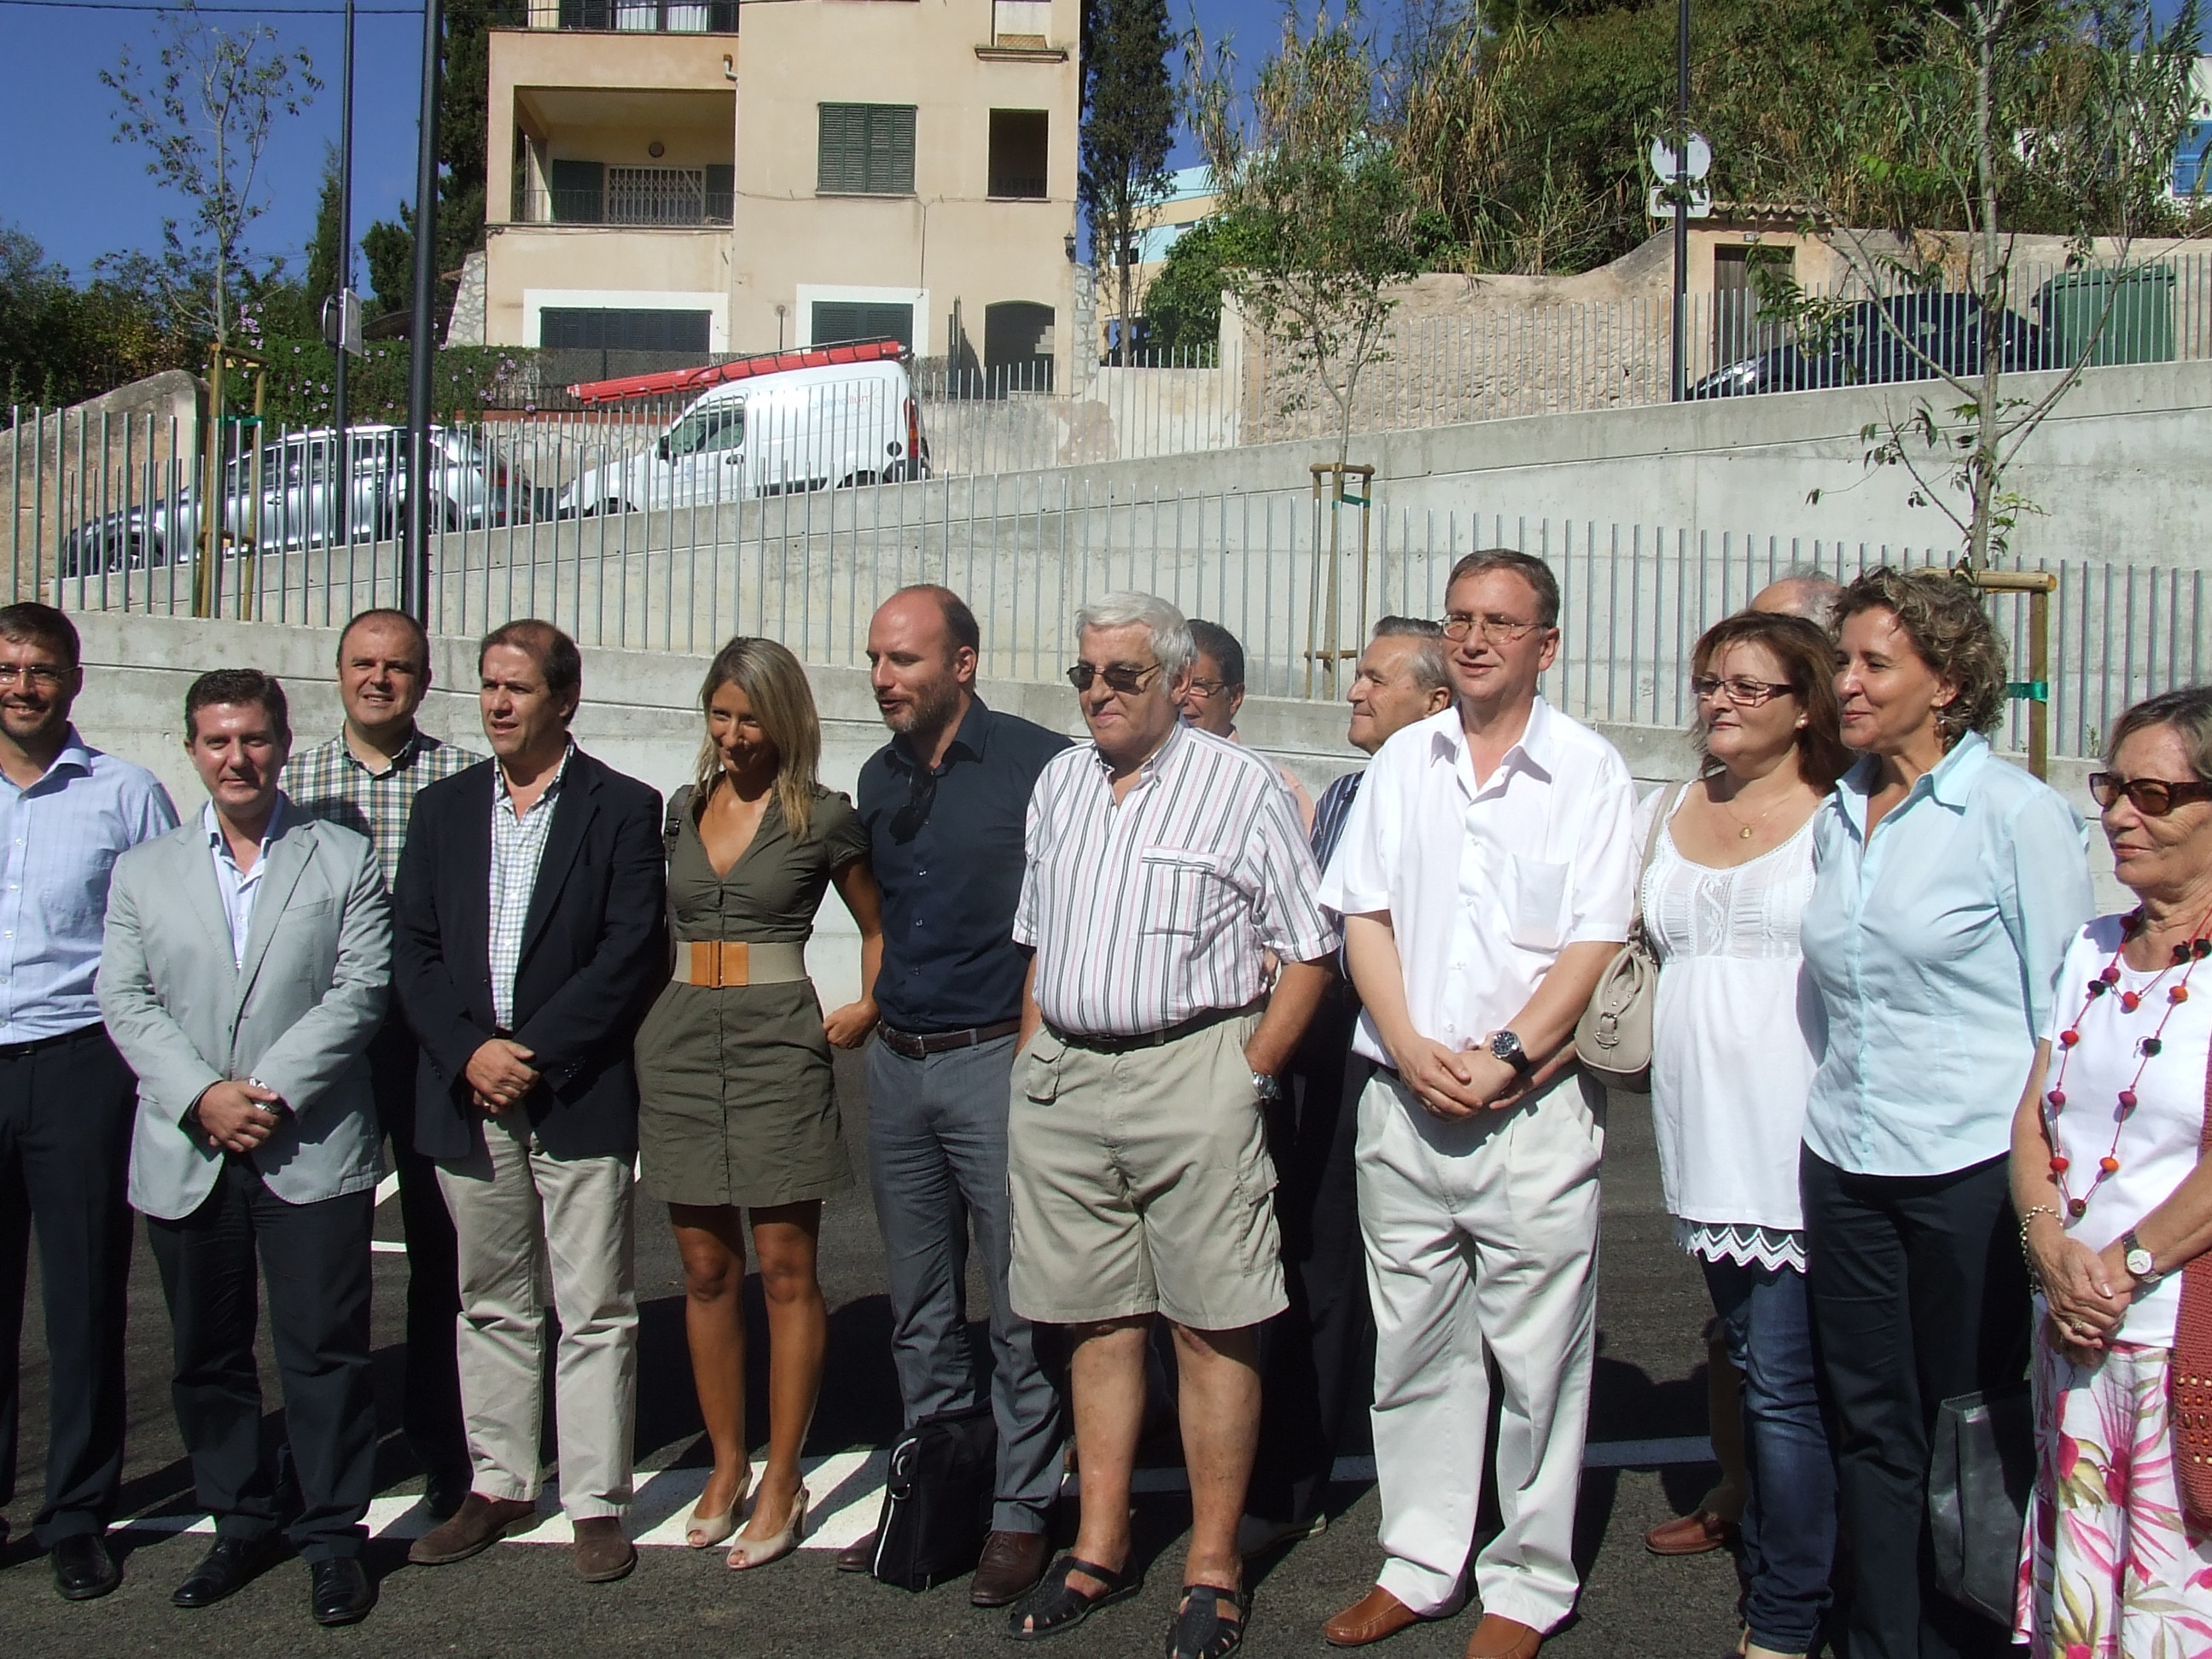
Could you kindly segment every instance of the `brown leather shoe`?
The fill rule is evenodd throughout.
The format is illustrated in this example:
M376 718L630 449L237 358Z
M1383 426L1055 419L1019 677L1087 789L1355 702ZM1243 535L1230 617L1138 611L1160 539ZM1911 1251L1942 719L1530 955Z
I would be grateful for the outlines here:
M1737 1531L1735 1525L1702 1510L1663 1523L1645 1534L1645 1547L1654 1554L1668 1557L1688 1556L1711 1552L1731 1543Z
M1530 1626L1497 1615L1485 1613L1465 1649L1465 1659L1535 1659L1542 1643L1542 1634Z
M871 1573L879 1534L873 1530L862 1538L840 1550L836 1556L836 1570L842 1573Z
M533 1502L492 1498L471 1492L452 1517L412 1543L408 1554L410 1564L425 1565L449 1565L471 1558L501 1538L511 1529L536 1515Z
M1381 1641L1424 1618L1407 1607L1389 1590L1377 1585L1358 1601L1334 1615L1324 1624L1322 1635L1330 1644L1340 1647L1357 1647Z
M1046 1533L994 1530L986 1541L971 1587L971 1604L981 1607L1000 1607L1013 1602L1041 1581L1051 1555L1050 1540Z
M635 1567L636 1553L617 1516L598 1516L574 1521L573 1558L577 1571L586 1583L614 1582L625 1577Z

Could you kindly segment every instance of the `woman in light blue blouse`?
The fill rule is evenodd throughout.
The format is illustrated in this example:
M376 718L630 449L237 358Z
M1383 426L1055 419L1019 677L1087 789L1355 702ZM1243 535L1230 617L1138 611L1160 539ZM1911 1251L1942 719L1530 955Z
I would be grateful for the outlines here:
M1851 1659L1927 1659L2005 1651L2008 1632L1943 1598L1933 1585L1924 1493L1934 1413L1946 1397L2018 1383L2027 1358L2029 1299L2007 1187L2010 1116L2034 1058L2068 944L2093 910L2082 819L2057 793L1992 753L1986 738L2003 706L2005 650L1973 590L1946 574L1878 569L1845 587L1836 612L1844 741L1862 756L1815 819L1815 891L1802 921L1802 952L1827 1019L1827 1040L1808 1101L1801 1173L1811 1302L1838 1449L1842 1531L1851 1570L1838 1588Z

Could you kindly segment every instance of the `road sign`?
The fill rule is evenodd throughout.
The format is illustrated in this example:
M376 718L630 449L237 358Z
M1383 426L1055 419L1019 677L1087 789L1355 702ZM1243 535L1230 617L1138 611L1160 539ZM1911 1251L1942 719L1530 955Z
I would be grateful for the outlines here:
M342 290L325 301L321 321L325 341L335 348L355 356L363 356L360 301L357 293L349 289Z
M1703 136L1693 131L1688 135L1685 173L1691 180L1703 179L1710 171L1712 159L1710 145ZM1663 137L1652 140L1648 155L1654 177L1670 182L1677 177L1677 157L1671 144Z
M1668 219L1673 217L1674 207L1670 196L1671 184L1652 186L1648 194L1647 212L1653 219ZM1688 188L1686 214L1688 218L1699 219L1710 217L1712 210L1712 198L1710 189L1693 185Z

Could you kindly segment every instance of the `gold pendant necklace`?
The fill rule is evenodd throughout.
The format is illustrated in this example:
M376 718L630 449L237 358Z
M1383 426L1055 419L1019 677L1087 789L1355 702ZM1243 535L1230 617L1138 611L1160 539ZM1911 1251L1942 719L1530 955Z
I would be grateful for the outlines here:
M1779 804L1778 797L1776 801L1770 803L1769 806L1748 824L1745 824L1735 813L1729 802L1725 800L1716 800L1723 811L1731 820L1738 824L1738 836L1740 840L1748 841L1753 838L1755 830L1764 823Z

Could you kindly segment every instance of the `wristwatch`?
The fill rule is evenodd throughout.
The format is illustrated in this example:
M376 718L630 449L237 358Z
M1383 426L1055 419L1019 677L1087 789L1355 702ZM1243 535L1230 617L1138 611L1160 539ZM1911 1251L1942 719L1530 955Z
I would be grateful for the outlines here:
M2124 1254L2124 1265L2140 1286L2147 1288L2156 1284L2164 1275L2157 1267L2154 1255L2141 1244L2131 1228L2121 1235Z
M1279 1078L1272 1074L1252 1071L1249 1075L1257 1098L1263 1102L1271 1103L1280 1100L1284 1094L1284 1086Z
M1488 1040L1488 1050L1493 1057L1508 1065L1517 1077L1526 1077L1534 1068L1517 1035L1510 1030L1502 1030L1494 1033Z

